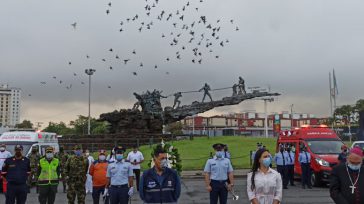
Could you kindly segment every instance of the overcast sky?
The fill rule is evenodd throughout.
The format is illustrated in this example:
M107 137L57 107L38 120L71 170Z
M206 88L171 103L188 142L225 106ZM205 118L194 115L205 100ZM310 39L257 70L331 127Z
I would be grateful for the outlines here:
M101 113L123 108L131 108L135 100L131 93L159 89L166 95L179 91L191 91L200 89L205 81L209 83L212 89L232 86L240 75L245 78L247 86L271 87L272 91L283 94L273 103L269 104L269 112L289 111L290 104L294 104L294 112L314 114L320 116L330 115L328 74L335 67L339 90L338 105L355 103L358 99L363 98L364 72L363 50L364 46L364 1L316 0L295 1L287 0L261 1L251 0L206 0L202 3L198 0L189 0L190 6L181 11L187 0L160 0L156 7L151 9L149 18L144 8L146 4L146 0L126 0L112 1L111 9L106 0L31 0L3 0L0 4L0 82L23 89L21 119L29 119L34 122L67 121L75 119L79 114L87 115L88 89L85 68L95 68L96 72L92 79L92 116L97 117ZM181 31L182 24L190 25L195 20L197 25L193 28L197 36L204 33L214 45L207 50L204 45L199 47L203 57L195 58L191 50L197 46L200 36L195 39L193 43L187 43L191 37L188 31ZM221 108L205 113L209 115L250 110L263 111L263 101L248 101L235 106ZM184 94L181 104L188 104L203 97L201 93ZM205 27L209 24L221 27L218 41L211 38L211 31ZM231 95L231 90L212 92L213 99ZM170 46L171 41L178 33L182 33L177 46ZM197 23L201 16L206 16L207 22L205 26ZM172 105L173 97L163 100L163 105ZM175 15L177 10L185 16L183 22ZM157 17L163 9L166 13L162 22ZM131 19L137 14L139 18L135 21L126 22L127 17ZM138 32L141 22L145 22L142 32ZM229 42L220 47L219 42L228 39ZM146 30L146 24L153 22L150 30ZM176 51L180 51L181 59L176 59ZM202 64L190 62L202 58ZM165 18L172 12L172 18L167 22ZM127 65L123 65L123 59L130 59ZM77 21L76 30L70 25ZM110 13L106 16L106 9L110 9ZM177 23L177 28L173 28L173 23ZM117 54L122 59L114 59ZM136 50L137 54L133 55L132 50ZM186 50L182 50L181 46L186 46ZM133 76L134 70L139 75ZM72 84L72 89L65 88ZM153 1L148 0L151 6ZM162 38L162 32L166 37Z

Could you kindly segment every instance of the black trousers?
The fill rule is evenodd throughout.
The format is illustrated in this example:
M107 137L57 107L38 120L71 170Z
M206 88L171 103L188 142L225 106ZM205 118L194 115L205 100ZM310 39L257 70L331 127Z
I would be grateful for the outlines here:
M294 185L294 165L289 165L287 166L288 170L287 169L288 176L288 180L291 185Z
M211 180L211 182L210 184L212 188L212 190L210 193L210 204L217 204L219 200L219 204L227 204L228 191L226 185L226 181L219 181Z
M288 183L288 169L287 165L277 165L277 170L281 175L283 186L283 187L287 187Z
M40 204L54 204L56 196L57 190L58 185L41 185L39 186L38 187L39 194L38 199Z
M113 184L109 189L110 199L110 203L113 204L128 204L129 198L128 192L129 190L128 185L117 186L113 186Z
M105 187L93 187L92 197L93 199L93 204L99 204L100 196L101 195L104 193ZM109 204L109 197L107 197L104 202L105 204Z
M304 163L301 163L302 175L302 186L308 185L307 186L311 187L311 179L310 181L311 173L310 164L308 163L309 164Z
M137 191L139 191L139 187L140 177L140 169L133 169L133 171L135 175L136 181L136 185Z
M25 204L26 202L28 190L28 188L27 184L14 184L8 183L7 185L6 202L4 203L9 204L16 204L14 203L21 204Z

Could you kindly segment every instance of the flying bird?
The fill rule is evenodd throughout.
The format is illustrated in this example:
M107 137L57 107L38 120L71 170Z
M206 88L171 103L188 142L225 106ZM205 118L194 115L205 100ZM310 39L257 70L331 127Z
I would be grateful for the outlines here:
M133 74L133 75L137 76L137 73L136 72L132 72Z
M70 25L75 29L76 29L77 23L75 22Z
M125 65L126 65L129 60L130 62L130 59L125 59L127 60L123 60Z
M133 50L132 54L136 54L136 52L137 51Z
M106 12L107 15L111 12L107 9Z

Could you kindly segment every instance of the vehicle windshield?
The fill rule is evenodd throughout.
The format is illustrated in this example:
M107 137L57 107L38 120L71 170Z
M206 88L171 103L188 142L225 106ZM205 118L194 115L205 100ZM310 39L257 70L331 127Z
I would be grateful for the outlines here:
M6 148L7 152L8 150L14 157L15 151L14 152L15 145L19 144L23 146L23 156L27 156L26 154L28 153L33 143L23 143L25 142L20 143L10 142L6 143L5 141Z
M357 146L361 148L362 149L364 149L364 143L357 143L353 146L356 147L357 147Z
M307 141L309 147L313 153L318 154L340 154L341 152L341 146L344 144L340 141L336 140L316 140L314 141Z

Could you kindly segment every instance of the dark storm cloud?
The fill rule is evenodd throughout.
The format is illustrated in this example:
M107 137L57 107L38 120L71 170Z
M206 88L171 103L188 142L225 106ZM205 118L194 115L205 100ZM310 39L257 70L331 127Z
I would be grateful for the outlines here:
M94 115L110 109L131 107L134 102L132 92L142 92L147 90L160 89L166 94L182 91L198 90L207 81L213 89L230 86L237 81L239 75L244 77L248 86L272 87L272 91L280 92L284 95L269 106L270 112L288 110L290 104L295 104L296 112L308 112L320 115L328 115L328 72L335 68L338 80L340 93L339 104L352 103L362 97L363 77L363 45L364 27L362 10L364 3L360 1L273 1L209 0L200 5L196 0L189 0L194 5L199 5L199 14L193 8L186 12L186 21L191 21L201 15L206 15L208 20L214 21L221 19L222 30L220 35L231 41L223 48L217 46L215 50L220 59L209 56L204 57L202 65L191 63L191 54L182 55L182 60L176 60L174 54L177 50L161 37L162 32L167 34L173 30L172 22L162 23L153 18L155 25L151 30L139 33L138 28L141 21L150 22L144 13L145 0L113 1L109 16L105 12L108 7L106 1L85 0L75 1L2 1L0 8L0 19L7 19L0 22L0 82L22 88L24 92L23 109L23 117L45 120L72 119L78 114L86 114L84 109L88 94L86 68L93 68L97 70L92 78ZM229 112L247 110L263 111L262 101L251 101L236 106L218 109L211 113ZM160 8L174 13L188 1L160 0ZM138 23L127 25L124 32L119 32L121 22L136 14L140 16ZM201 94L184 94L182 104L188 104L195 100L201 100ZM228 91L213 92L214 99L232 94ZM117 53L121 59L131 58L130 64L124 66L122 60L113 59ZM41 104L48 109L36 109L37 104ZM173 99L169 99L163 103L169 106ZM234 31L236 25L241 29L238 33ZM70 25L77 21L76 30ZM234 19L235 26L229 23L230 19ZM130 54L135 48L137 55ZM167 57L171 58L171 62L165 62ZM113 48L113 53L108 52L109 48ZM40 85L41 80L48 84ZM100 60L106 58L107 64ZM138 66L143 61L143 68ZM139 75L133 76L134 70ZM71 83L72 89L67 88Z

